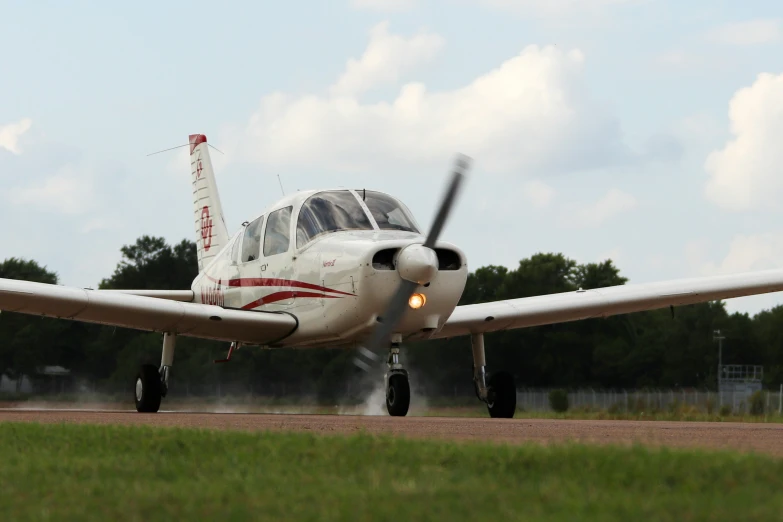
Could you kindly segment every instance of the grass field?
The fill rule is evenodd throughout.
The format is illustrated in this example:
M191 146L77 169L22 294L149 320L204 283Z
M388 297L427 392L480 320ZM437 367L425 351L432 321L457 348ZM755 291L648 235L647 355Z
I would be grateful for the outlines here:
M359 434L351 437L320 437L303 434L263 434L136 427L0 423L0 520L260 520L536 520L778 520L783 506L783 461L755 455L582 446L508 446L382 438Z

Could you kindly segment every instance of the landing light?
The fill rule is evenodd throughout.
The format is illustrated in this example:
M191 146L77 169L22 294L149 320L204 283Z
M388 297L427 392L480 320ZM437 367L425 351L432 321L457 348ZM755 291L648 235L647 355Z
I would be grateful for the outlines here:
M418 309L424 306L426 302L426 298L423 294L415 293L409 298L409 306L413 309Z

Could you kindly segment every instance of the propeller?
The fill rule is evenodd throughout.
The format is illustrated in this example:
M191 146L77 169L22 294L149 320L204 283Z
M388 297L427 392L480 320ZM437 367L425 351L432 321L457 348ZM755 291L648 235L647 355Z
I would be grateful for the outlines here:
M402 279L396 292L387 304L385 312L379 319L379 323L373 331L365 345L360 347L354 361L355 365L368 372L380 362L384 360L383 353L385 346L397 326L405 311L411 296L420 283L416 281ZM427 249L433 249L441 233L461 187L470 164L470 158L458 154L448 186L428 235L423 246Z

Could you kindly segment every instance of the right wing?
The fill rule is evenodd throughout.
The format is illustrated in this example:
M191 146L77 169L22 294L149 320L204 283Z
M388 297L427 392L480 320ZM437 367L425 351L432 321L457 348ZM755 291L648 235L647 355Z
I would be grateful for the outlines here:
M298 326L297 319L292 315L284 313L233 310L211 305L174 301L175 293L160 298L150 291L142 291L148 295L141 295L120 291L91 290L25 281L0 278L0 310L144 330L258 345L269 345L289 336Z
M430 337L434 339L545 325L656 309L772 292L783 291L783 270L771 270L751 273L708 277L641 284L623 285L468 305L458 306L440 330Z

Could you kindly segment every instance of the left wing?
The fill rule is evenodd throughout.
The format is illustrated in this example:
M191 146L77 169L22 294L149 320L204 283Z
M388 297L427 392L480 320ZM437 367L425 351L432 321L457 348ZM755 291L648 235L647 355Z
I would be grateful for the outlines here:
M152 291L142 291L148 295L136 295L120 291L91 290L18 280L0 279L0 310L144 330L169 333L257 345L268 345L288 337L298 326L298 320L290 314L284 313L233 310L211 305L178 301L176 293L164 293L156 294Z
M470 305L458 306L442 328L430 338L443 338L573 321L696 303L772 292L783 291L783 270L771 270L751 273L670 281L647 284L634 284L500 301Z
M96 290L102 293L115 293L148 297L184 302L193 302L195 297L193 290L128 290L102 289L100 290Z

